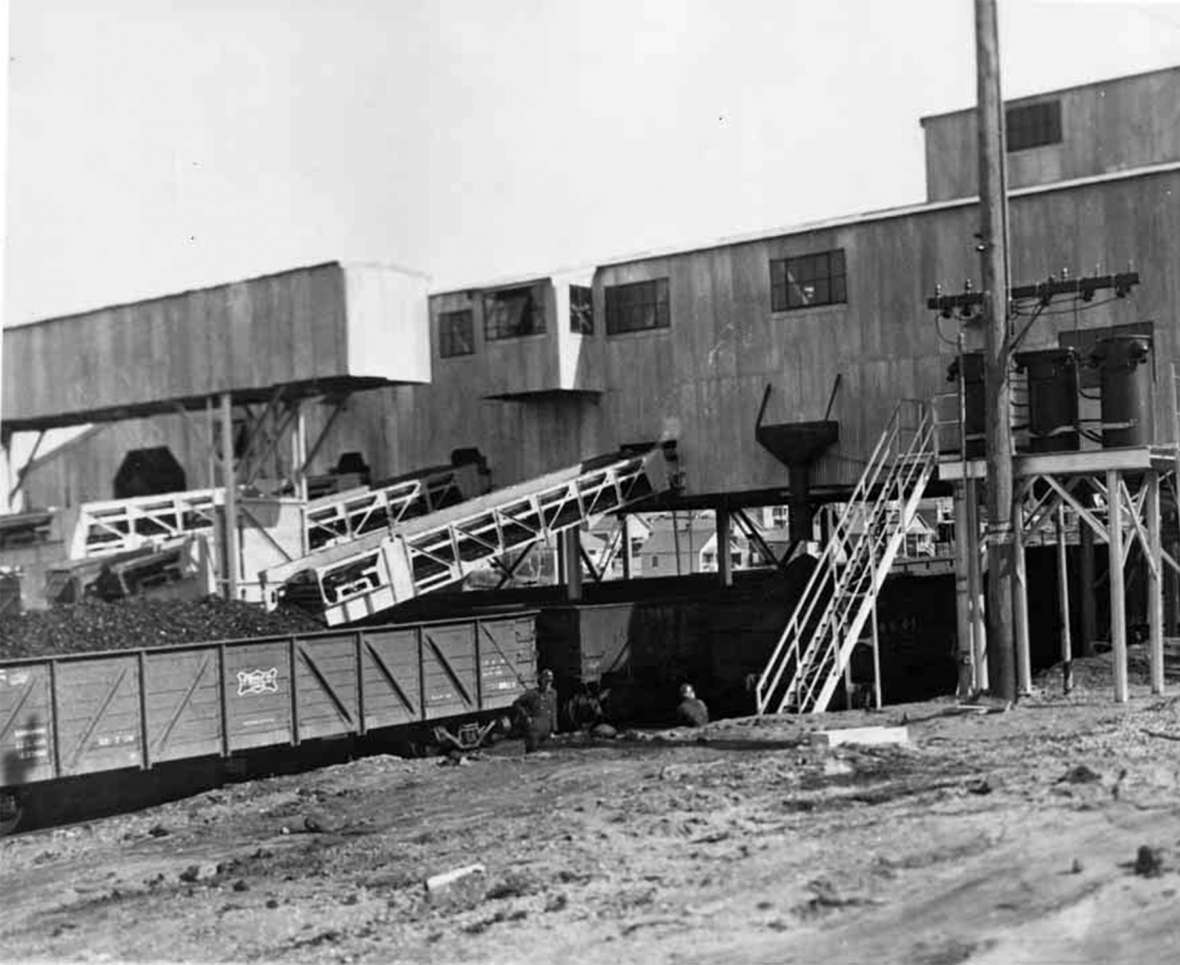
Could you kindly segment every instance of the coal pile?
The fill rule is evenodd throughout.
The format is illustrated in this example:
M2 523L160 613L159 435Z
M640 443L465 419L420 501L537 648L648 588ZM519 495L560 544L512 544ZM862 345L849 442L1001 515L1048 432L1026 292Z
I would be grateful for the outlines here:
M112 603L93 601L0 619L0 659L80 652L164 646L323 630L324 626L302 610L282 609L269 613L257 605L209 597L193 601L159 600L136 598Z

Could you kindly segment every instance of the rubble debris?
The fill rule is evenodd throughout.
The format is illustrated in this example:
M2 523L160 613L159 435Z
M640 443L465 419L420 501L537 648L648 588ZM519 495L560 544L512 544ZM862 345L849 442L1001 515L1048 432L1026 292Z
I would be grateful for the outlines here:
M474 863L434 875L426 879L425 884L426 890L433 893L444 889L462 879L475 874L483 874L487 870L482 863Z
M493 925L501 922L522 920L527 917L527 911L519 909L509 912L502 909L489 917L464 926L463 931L468 934L479 934L485 931Z
M188 865L178 876L180 882L191 883L196 882L206 875L207 869L198 864Z
M1079 764L1066 772L1062 777L1058 779L1057 783L1083 784L1099 782L1102 776L1084 764Z
M332 821L323 815L318 813L310 813L304 817L304 830L310 833L324 833L333 830L334 826Z
M1161 851L1146 845L1141 845L1138 849L1133 868L1134 874L1145 877L1157 877L1162 874L1163 864Z

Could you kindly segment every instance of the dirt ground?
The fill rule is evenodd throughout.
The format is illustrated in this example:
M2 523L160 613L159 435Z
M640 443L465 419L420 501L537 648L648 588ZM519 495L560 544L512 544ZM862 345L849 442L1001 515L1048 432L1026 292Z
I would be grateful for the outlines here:
M375 962L865 962L919 965L1180 961L1180 696L1152 697L1140 682L1127 706L1112 702L1107 661L1100 657L1079 668L1080 690L1063 698L1058 673L1040 679L1044 691L1012 708L963 708L952 699L822 717L724 721L699 732L677 730L610 740L566 738L527 758L516 740L461 761L372 757L310 773L241 783L136 813L0 840L0 959ZM812 737L815 730L870 725L906 725L908 746L826 748ZM432 892L424 883L432 875L478 863L484 869Z

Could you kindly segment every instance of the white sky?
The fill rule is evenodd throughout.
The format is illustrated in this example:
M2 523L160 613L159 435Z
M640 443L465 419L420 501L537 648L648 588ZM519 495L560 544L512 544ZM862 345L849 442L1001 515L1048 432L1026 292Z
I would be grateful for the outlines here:
M336 258L391 261L430 272L435 288L600 261L645 248L696 244L730 234L921 200L924 195L919 115L971 106L975 98L971 0L103 0L11 0L6 323L18 322ZM1000 0L1004 90L1007 97L1180 63L1180 4Z

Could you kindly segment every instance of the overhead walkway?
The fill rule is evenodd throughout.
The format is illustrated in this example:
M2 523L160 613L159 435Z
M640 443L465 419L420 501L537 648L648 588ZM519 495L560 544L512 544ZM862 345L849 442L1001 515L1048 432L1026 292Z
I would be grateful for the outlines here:
M386 531L365 533L318 549L302 559L260 572L266 605L272 608L293 590L304 602L311 596L331 627L374 615L401 602L462 580L469 572L486 567L490 561L572 528L603 514L624 509L671 488L670 458L674 458L674 443L619 451L415 518L404 520Z

